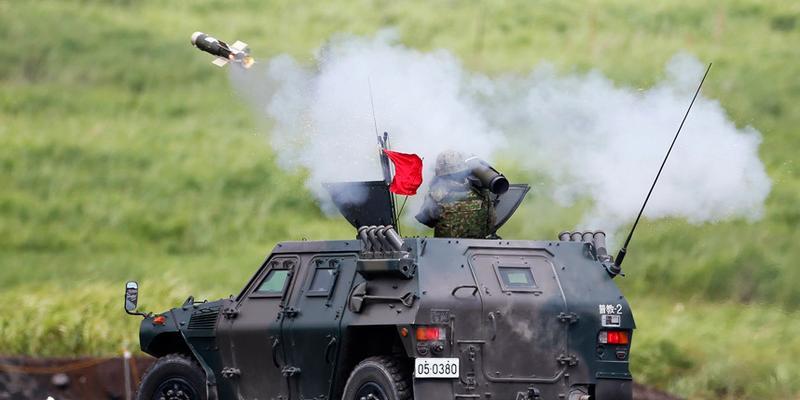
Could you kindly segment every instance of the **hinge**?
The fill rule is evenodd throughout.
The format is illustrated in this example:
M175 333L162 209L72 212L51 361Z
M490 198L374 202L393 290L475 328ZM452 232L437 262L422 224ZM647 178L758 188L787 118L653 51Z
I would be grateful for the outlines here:
M300 368L292 366L286 366L281 369L281 371L283 376L287 377L291 377L300 374L301 370Z
M237 377L241 375L241 371L237 368L228 367L224 367L221 371L221 374L224 378L228 379L232 379Z
M476 359L477 354L476 347L472 345L470 345L467 350L468 359L474 362Z
M470 372L466 375L466 379L464 383L465 388L469 391L474 390L477 385L477 382L474 373Z
M235 319L239 312L237 309L230 307L225 307L221 312L225 318L230 319Z
M299 310L295 309L290 307L291 308L286 309L282 311L283 315L287 318L294 318L298 316L299 314Z
M565 323L572 324L578 322L579 318L577 314L571 312L569 313L560 312L558 316L559 321Z
M568 355L560 354L556 359L559 363L559 364L563 365L574 366L578 364L578 358L574 355Z

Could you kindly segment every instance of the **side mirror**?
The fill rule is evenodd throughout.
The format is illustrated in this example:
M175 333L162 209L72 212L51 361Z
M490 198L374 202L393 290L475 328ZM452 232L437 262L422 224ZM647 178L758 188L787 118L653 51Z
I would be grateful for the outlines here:
M125 302L124 307L127 314L134 315L145 315L142 313L136 311L138 303L138 283L134 281L129 281L126 283L125 296Z

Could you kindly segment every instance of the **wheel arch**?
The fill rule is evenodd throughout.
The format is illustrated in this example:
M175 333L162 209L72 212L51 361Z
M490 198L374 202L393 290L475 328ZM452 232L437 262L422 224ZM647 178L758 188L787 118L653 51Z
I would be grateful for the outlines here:
M146 348L141 350L156 357L162 357L171 354L181 354L190 358L200 365L205 374L207 394L208 400L214 400L218 399L216 380L216 376L211 368L205 360L197 354L181 332L165 332L157 335L150 340Z
M202 364L196 357L183 336L180 332L165 332L157 335L150 340L146 347L141 350L155 357L162 357L168 354L177 353L192 357L198 362Z
M396 325L381 325L377 326L350 326L345 329L342 335L342 342L337 359L338 366L336 370L332 384L332 398L341 398L347 381L352 371L362 360L376 356L391 356L405 359L409 359L398 331Z

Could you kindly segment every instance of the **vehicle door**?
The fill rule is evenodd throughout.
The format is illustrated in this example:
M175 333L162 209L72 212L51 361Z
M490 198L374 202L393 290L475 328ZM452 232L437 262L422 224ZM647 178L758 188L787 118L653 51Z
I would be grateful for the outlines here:
M288 359L297 379L299 399L323 399L330 398L331 382L337 363L339 345L341 341L340 326L350 287L354 278L356 266L356 255L324 254L304 259L303 278L296 286L290 304L291 314L287 314L284 324L284 331L287 342Z
M222 376L231 380L237 394L237 398L248 399L288 398L287 381L281 369L282 362L285 358L281 326L284 320L283 306L288 300L289 295L296 279L299 258L295 256L282 256L274 257L268 261L257 276L236 300L229 301L224 307L218 328L218 341L223 364Z
M540 382L557 379L565 368L565 362L562 357L566 355L568 324L561 321L567 309L565 299L553 264L546 253L530 250L481 250L470 254L470 264L476 278L482 303L485 347L482 356L482 365L485 377L491 382Z

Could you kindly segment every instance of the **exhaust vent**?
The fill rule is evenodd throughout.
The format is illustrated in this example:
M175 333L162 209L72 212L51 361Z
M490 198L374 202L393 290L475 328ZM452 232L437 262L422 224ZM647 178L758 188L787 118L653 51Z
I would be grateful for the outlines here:
M219 311L218 309L202 309L192 314L188 325L188 329L193 330L213 330L215 326Z

